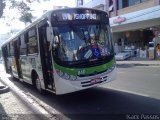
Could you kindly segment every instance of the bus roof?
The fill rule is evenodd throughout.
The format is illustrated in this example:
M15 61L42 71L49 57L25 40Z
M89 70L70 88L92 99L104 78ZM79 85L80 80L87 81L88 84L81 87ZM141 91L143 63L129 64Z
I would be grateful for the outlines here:
M105 12L107 15L107 12L105 11L92 8L82 7L76 7L74 8L69 8L57 9L48 11L41 16L41 17L37 19L32 23L16 34L12 36L8 39L2 43L1 47L5 45L9 42L11 41L23 33L27 30L31 28L41 21L50 16L52 12L68 10L72 10L76 9L74 10L80 9L95 10L96 11Z

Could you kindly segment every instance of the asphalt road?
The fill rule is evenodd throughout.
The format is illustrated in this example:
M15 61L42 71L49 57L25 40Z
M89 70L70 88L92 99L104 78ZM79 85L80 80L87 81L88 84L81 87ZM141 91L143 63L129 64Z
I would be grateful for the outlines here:
M110 83L94 88L69 94L56 96L56 95L49 93L45 95L41 95L36 92L34 88L27 84L23 84L17 80L11 80L17 86L21 89L26 93L31 94L39 100L44 102L49 106L55 109L66 116L69 119L83 119L88 117L92 117L89 119L96 119L98 115L98 117L106 116L105 117L121 116L122 119L129 119L130 115L138 115L137 118L144 114L147 115L151 114L157 116L155 117L159 120L160 118L160 73L160 67L154 66L120 66L117 70L117 80L113 81Z

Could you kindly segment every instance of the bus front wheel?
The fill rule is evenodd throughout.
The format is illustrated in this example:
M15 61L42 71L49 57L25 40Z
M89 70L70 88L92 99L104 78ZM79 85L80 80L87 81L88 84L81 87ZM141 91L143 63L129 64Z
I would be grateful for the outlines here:
M38 76L37 76L35 80L35 84L36 88L39 93L44 94L44 90L42 89L40 80Z

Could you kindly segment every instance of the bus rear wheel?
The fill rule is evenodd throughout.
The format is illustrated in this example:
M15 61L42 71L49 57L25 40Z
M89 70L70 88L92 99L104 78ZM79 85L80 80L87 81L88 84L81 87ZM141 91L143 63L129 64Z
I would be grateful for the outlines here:
M13 81L15 79L13 73L11 66L10 69L10 74Z

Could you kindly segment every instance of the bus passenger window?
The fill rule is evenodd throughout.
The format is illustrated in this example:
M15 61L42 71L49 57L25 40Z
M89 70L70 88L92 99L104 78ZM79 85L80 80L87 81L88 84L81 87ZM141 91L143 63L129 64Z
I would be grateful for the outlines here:
M9 53L9 44L7 44L4 48L5 53L4 51L5 54L3 55L7 57L6 58L10 56Z
M28 46L28 54L31 54L38 53L38 45L36 33L36 29L34 28L35 29L31 29L28 33L28 44L27 42Z
M14 49L13 42L10 42L10 56L13 56L14 54Z
M26 55L26 50L27 52L26 46L27 48L25 41L24 35L20 36L20 55Z

